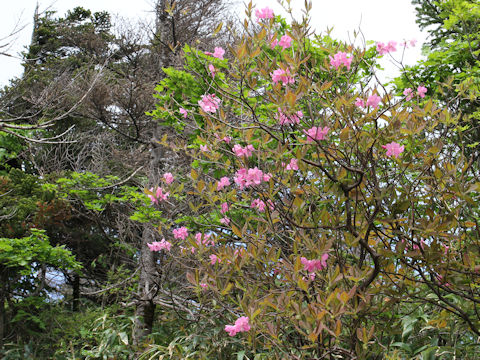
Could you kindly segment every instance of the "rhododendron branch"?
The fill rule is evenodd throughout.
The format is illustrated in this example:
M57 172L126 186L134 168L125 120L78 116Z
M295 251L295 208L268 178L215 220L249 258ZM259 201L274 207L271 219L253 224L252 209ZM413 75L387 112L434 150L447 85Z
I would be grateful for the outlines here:
M319 168L332 182L337 183L339 182L334 175L330 174L322 165L322 164L314 162L310 160L303 158L302 157L302 161L308 164Z
M433 286L432 282L427 280L422 270L419 267L420 271L419 274L425 282L425 283L435 294L438 298L440 300L447 305L450 309L445 309L450 312L454 312L451 309L454 309L456 314L464 320L469 326L472 331L478 336L480 336L480 331L473 323L468 315L453 302L448 299L444 297L438 289L438 286Z
M366 290L371 283L373 282L380 272L380 255L371 248L368 243L368 240L370 233L374 226L372 221L367 228L367 232L363 238L359 238L359 242L362 246L370 255L372 259L374 264L374 268L371 272L368 278L364 280L365 281L360 284L359 288L362 292Z

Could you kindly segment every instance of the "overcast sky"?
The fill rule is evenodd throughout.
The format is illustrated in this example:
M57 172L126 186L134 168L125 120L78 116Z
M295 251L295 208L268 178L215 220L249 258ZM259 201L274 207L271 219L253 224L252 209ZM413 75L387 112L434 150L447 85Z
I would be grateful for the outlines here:
M403 40L417 39L419 44L414 48L406 51L404 62L412 65L420 56L421 45L425 38L425 34L420 32L415 22L415 11L409 0L313 0L312 19L312 24L318 32L324 31L328 28L333 28L333 36L339 39L347 40L352 39L354 30L361 29L365 39L386 42L392 40L399 42ZM58 11L59 15L64 15L67 10L80 6L95 11L106 10L112 14L133 19L144 18L151 19L153 15L152 10L154 0L39 0L40 10L50 9ZM17 34L8 53L17 56L30 41L32 29L32 19L37 0L0 0L0 39L5 38L17 25L25 28ZM9 79L20 76L22 72L19 59L0 56L0 86L7 84ZM281 10L275 0L259 0L255 2L259 7L270 6L277 12ZM393 76L395 68L386 58L383 62L387 73ZM303 6L304 0L292 0L293 7L300 10ZM397 51L396 56L400 60L401 53ZM1 47L7 40L0 40ZM2 47L0 51L6 51Z

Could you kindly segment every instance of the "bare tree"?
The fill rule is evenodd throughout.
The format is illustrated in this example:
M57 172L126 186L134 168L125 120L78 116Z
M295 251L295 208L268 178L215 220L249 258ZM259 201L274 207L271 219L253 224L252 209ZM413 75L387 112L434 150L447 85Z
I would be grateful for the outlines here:
M177 57L183 45L197 41L205 43L212 43L212 34L219 23L221 15L225 18L229 4L221 0L183 0L179 1L167 0L157 0L155 7L156 18L153 36L154 51L158 59L158 67L173 67L181 65ZM135 341L139 343L144 336L151 333L153 326L156 302L172 301L171 295L166 298L158 279L158 268L162 268L162 264L157 266L154 255L148 248L147 244L156 240L159 233L148 224L144 228L140 250L140 275L138 287L138 301L136 309L136 317L137 321L134 336ZM160 175L171 167L181 167L182 156L172 156L158 141L166 130L161 125L156 125L153 132L153 137L150 143L150 158L147 171L150 186L160 183ZM177 162L169 162L167 158L176 158Z

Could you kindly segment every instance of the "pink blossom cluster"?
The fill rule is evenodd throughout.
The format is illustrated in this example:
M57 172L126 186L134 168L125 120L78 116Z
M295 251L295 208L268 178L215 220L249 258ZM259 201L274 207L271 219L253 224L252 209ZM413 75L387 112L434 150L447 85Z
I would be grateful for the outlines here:
M266 203L260 199L254 199L251 204L251 208L255 208L260 212L264 212L266 208L267 204L271 212L274 208L273 203L270 199L266 201L268 202Z
M358 97L359 98L356 98L355 106L362 108L364 108L370 106L374 108L375 109L377 108L381 100L381 97L376 94L371 94L367 99L366 104L364 100Z
M420 98L424 98L426 93L428 90L426 87L422 86L418 86L417 90L417 94ZM413 96L413 91L411 88L407 88L403 91L403 95L406 96L406 100L408 101L412 99L414 95Z
M221 259L216 256L215 254L212 254L209 256L211 265L215 265L217 263L221 263Z
M208 152L210 151L207 145L202 145L204 144L200 145L200 150L203 152Z
M219 191L223 189L225 187L230 185L230 181L228 177L222 177L217 183L217 191Z
M290 47L291 47L292 43L292 38L288 35L283 35L278 43L278 45L282 47L283 49L284 50Z
M229 203L225 202L221 204L221 213L224 214L227 212L228 212L229 208L228 204Z
M216 133L214 133L214 135L218 140L223 141L228 144L231 142L232 138L230 136L226 136L222 138L220 138L220 136Z
M327 253L326 253L321 256L321 259L308 260L307 258L303 257L301 257L301 262L304 266L304 270L310 272L314 272L318 270L322 270L322 269L326 268L327 264L326 262L328 258L329 257Z
M152 252L155 251L160 251L166 249L164 250L170 251L171 249L172 244L163 238L160 242L156 242L156 241L151 243L147 243L147 245Z
M256 167L254 168L242 168L238 170L235 174L234 180L237 185L241 189L251 186L259 185L263 182L267 182L271 179L271 174L264 174L263 171Z
M180 239L184 240L187 238L188 234L188 230L185 226L178 228L173 230L173 234L175 239Z
M167 184L171 184L174 180L174 175L173 177L172 173L168 172L163 175L163 178Z
M389 41L386 45L382 42L377 42L376 48L379 55L384 55L391 52L395 52L397 49L396 50L397 43L394 41Z
M424 98L427 91L428 91L426 87L422 86L419 86L417 89L417 93L420 98Z
M185 109L181 107L179 110L180 114L185 118L187 118L188 114L188 111Z
M381 147L387 150L386 155L387 156L394 156L396 159L404 150L404 146L399 144L395 142L391 142L391 143L384 145Z
M307 142L312 142L315 140L324 140L329 130L328 126L323 128L319 127L313 127L307 130L304 130L304 132L307 136Z
M212 56L221 60L225 59L224 58L223 55L225 54L225 50L221 47L215 47L214 52L214 53L209 52L205 52L206 55Z
M368 97L366 104L368 106L370 106L374 108L377 108L381 100L381 97L376 94L372 94L372 95Z
M227 216L223 217L221 220L220 218L220 223L226 226L228 226L230 223L230 219Z
M300 123L300 119L304 117L302 111L298 111L294 114L290 115L286 115L279 107L277 115L276 113L275 115L275 119L278 120L279 124L283 126L283 125L290 124L298 124Z
M252 156L252 152L256 150L255 149L254 146L250 144L244 147L238 144L237 144L233 147L233 151L237 157L248 157Z
M285 86L289 84L293 84L295 82L294 78L295 77L291 75L289 68L285 70L280 68L276 70L271 73L272 81L276 84L281 81L283 86Z
M161 187L157 187L155 192L153 195L149 194L148 195L152 203L157 203L160 201L166 201L169 195L169 192L164 193L163 191L164 191ZM150 188L149 191L153 193L154 192L154 188Z
M215 113L218 108L220 103L220 99L217 98L215 94L206 94L208 95L203 95L201 100L198 101L198 103L204 112L206 112Z
M214 78L216 73L216 71L215 67L211 64L209 64L208 68L212 78Z
M406 88L405 90L404 88L403 95L406 96L406 100L409 101L413 98L413 90L410 88Z
M329 55L330 61L330 65L334 66L337 70L343 65L350 71L351 63L353 59L352 57L347 57L347 53L343 52L337 52L333 57Z
M209 238L212 236L209 234L196 233L195 236L197 246L198 245L212 246L215 244L213 240Z
M266 7L262 9L256 9L255 12L255 16L259 19L271 19L275 16L274 15L273 9L269 8L270 7Z
M225 327L225 331L228 332L229 336L235 336L237 333L242 332L246 332L248 331L252 328L249 324L249 318L244 316L242 316L235 321L235 325L226 325Z
M362 108L366 107L365 106L365 101L361 98L357 97L355 102L355 106Z
M285 167L286 170L299 170L298 164L298 160L296 158L292 158L288 164Z

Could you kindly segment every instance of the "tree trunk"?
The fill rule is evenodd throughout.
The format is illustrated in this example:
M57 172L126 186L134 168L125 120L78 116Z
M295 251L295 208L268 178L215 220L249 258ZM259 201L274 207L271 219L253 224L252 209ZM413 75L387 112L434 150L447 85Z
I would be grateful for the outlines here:
M155 240L155 229L145 226L142 236L140 256L140 275L138 287L138 295L139 297L135 313L135 327L133 336L135 345L140 344L143 338L151 333L153 328L155 309L155 305L153 300L157 292L157 287L155 282L156 268L154 253L150 251L147 245Z
M72 311L76 312L77 311L79 310L80 292L80 277L78 274L74 274L74 278L72 286L73 289L72 294L73 299L72 300Z
M140 272L138 288L138 300L135 315L135 324L133 340L136 345L140 344L143 338L151 333L153 328L155 311L154 297L156 296L158 289L155 281L157 273L154 253L149 250L147 244L156 240L157 234L157 230L146 223L143 232L140 246L140 258L139 260ZM159 59L159 68L173 66L173 55L168 45L172 43L171 38L171 23L168 15L165 11L166 5L164 0L157 0L155 11L156 11L156 38L159 43L152 51L155 51ZM154 137L151 142L149 167L148 172L149 186L157 186L160 181L162 172L164 156L164 148L157 142L161 137L161 127L157 124L154 133Z

